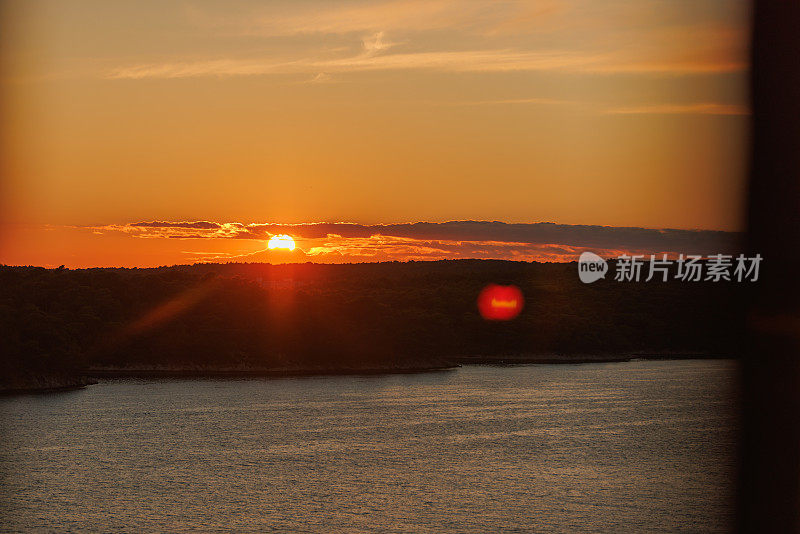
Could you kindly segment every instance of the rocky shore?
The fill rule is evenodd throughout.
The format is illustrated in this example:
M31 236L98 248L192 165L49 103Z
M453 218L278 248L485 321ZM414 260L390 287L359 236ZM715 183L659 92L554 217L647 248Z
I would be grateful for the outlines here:
M0 394L47 392L81 388L98 382L93 378L83 374L67 372L25 372L27 373L9 374L0 377Z
M245 366L230 367L208 366L167 366L125 367L94 367L87 370L87 375L93 378L193 378L201 377L218 378L279 377L307 376L396 374L429 372L449 370L458 367L457 363L445 360L426 363L406 363L372 366L341 366L335 367L309 366L291 366L264 368Z

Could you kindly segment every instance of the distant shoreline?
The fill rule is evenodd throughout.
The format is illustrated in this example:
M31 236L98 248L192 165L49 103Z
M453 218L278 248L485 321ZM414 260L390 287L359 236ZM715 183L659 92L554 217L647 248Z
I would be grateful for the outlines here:
M292 369L288 368L268 369L213 369L171 368L173 369L155 368L123 369L109 368L97 368L88 370L84 373L92 378L238 378L255 378L260 377L271 378L319 376L376 375L403 374L411 374L446 371L458 368L458 364L427 367L370 368L311 369L307 368Z
M480 356L467 356L455 358L441 364L430 366L389 367L301 368L199 368L170 367L158 368L153 367L129 368L98 367L88 369L83 373L92 378L157 378L206 377L210 378L229 377L275 377L332 376L399 374L410 374L453 370L465 365L581 364L588 363L621 363L636 360L726 359L732 356L712 355L701 353L653 353L617 355L558 355L554 354L536 355Z
M81 389L104 379L212 379L287 378L341 376L371 376L452 371L464 366L482 365L501 366L528 365L577 365L591 363L622 363L639 360L658 361L700 359L736 359L731 355L718 355L703 353L659 353L653 352L622 355L553 355L466 356L457 358L446 364L431 366L364 368L276 368L269 369L221 368L92 368L70 375L66 374L26 376L0 387L0 395L52 393Z
M468 356L457 358L458 363L464 365L507 365L530 364L572 364L595 363L619 363L637 360L673 360L696 359L735 359L733 355L722 355L699 352L638 352L620 355L606 354L577 354L573 355L553 354L533 354L494 356Z

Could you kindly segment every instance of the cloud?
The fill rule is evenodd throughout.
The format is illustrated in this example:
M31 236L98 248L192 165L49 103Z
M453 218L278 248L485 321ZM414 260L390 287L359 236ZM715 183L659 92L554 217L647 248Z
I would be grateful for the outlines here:
M397 237L376 235L368 238L331 238L324 245L311 248L308 253L309 258L318 261L387 261L401 259L405 261L418 261L448 259L507 259L519 261L573 261L586 249L579 247L572 247L548 244L539 244L487 241L469 241L425 240ZM595 249L594 251L606 256L615 256L623 251L607 249Z
M718 73L744 71L747 63L734 61L719 62L671 60L667 58L658 61L642 62L616 54L562 50L478 49L472 50L381 53L391 46L377 39L364 42L364 51L358 54L337 58L318 58L311 56L288 60L276 58L226 58L207 60L147 63L115 68L103 74L108 79L184 78L210 76L224 77L281 74L343 73L388 70L435 70L457 72L557 71L576 73L611 74L618 73L640 73L682 75L704 73Z
M679 75L740 72L747 68L747 21L744 3L718 8L696 8L649 0L598 3L584 0L542 0L535 2L469 0L376 0L343 2L302 2L256 4L236 10L212 5L186 8L188 31L200 31L205 38L221 38L225 44L233 35L243 44L225 55L163 58L124 65L105 71L103 77L116 79L177 78L209 76L225 77L299 73L304 75L385 70L439 70L453 72L554 71L597 74L666 74ZM252 50L268 50L273 52L254 56Z
M295 3L288 9L277 4L264 4L240 17L229 17L227 12L191 10L190 15L193 22L204 27L227 30L233 33L254 36L329 35L384 31L421 32L460 28L476 32L487 33L501 29L506 32L516 30L530 31L533 22L557 12L564 2L560 0L539 0L536 5L512 1L488 2L480 0L375 0L364 2L341 2Z
M278 263L304 263L310 259L303 250L297 248L291 251L285 250L272 250L266 249L249 253L218 252L198 251L183 251L183 254L193 263L201 262L206 263L212 262L219 263L235 262L240 263L248 262Z
M560 262L574 261L587 248L545 244L508 243L485 241L468 242L464 241L425 240L377 235L366 237L345 238L332 235L311 248L307 252L298 248L293 251L263 250L247 253L183 252L194 262L238 262L299 263L310 261L317 263L377 262L384 261L420 261L450 259L503 259L519 261ZM605 257L613 257L631 251L595 248L591 250Z
M615 107L605 104L574 100L546 98L519 98L517 99L507 99L449 102L433 102L434 105L454 107L471 106L501 106L505 105L558 106L568 106L580 110L585 113L595 113L605 115L670 115L674 114L687 115L732 116L746 116L750 115L749 107L744 105L707 102L701 103L675 104L650 104L638 106L623 106Z
M436 104L451 106L484 106L507 105L586 105L586 103L581 101L560 99L533 97L535 98L502 99L492 100L464 101L444 102Z
M606 111L609 114L687 114L710 115L749 115L750 111L747 106L739 105L712 103L698 103L694 104L662 104L613 108Z
M320 72L308 81L308 83L317 84L329 83L333 81L333 77L329 74L322 72Z
M701 103L675 104L651 104L636 106L609 107L608 105L575 100L544 98L521 98L517 99L507 99L437 103L437 105L456 106L485 106L518 105L567 106L579 107L586 112L592 112L609 115L668 115L672 114L691 115L738 116L750 115L750 108L744 105L707 102Z
M367 54L367 55L371 56L381 51L386 50L391 47L394 43L384 42L384 32L380 31L369 37L363 39L362 41L363 47Z
M143 228L176 228L209 229L217 229L222 226L218 223L206 221L183 222L152 221L154 222L140 222L132 223L128 226Z
M741 72L747 68L747 39L746 18L735 9L719 11L708 20L698 21L694 9L675 10L667 5L643 1L647 6L615 3L600 9L579 0L552 0L533 4L512 1L490 2L479 0L394 0L343 4L318 3L260 7L241 16L231 16L229 10L211 11L190 10L193 24L216 36L234 35L257 42L266 39L257 49L274 51L267 54L253 55L249 46L223 56L173 58L118 66L102 73L105 78L126 79L253 76L257 75L339 73L387 70L435 70L455 72L549 71L592 74L615 74L684 75ZM325 36L334 36L339 46L332 47Z
M119 231L138 237L185 239L232 239L265 240L276 234L288 234L293 236L304 253L313 258L324 258L332 254L344 255L355 261L372 258L402 257L406 259L444 257L515 258L522 259L572 256L584 250L600 251L626 251L640 253L670 253L703 254L728 253L736 251L741 241L741 234L705 230L657 229L545 223L507 223L495 221L454 221L438 223L425 222L369 225L355 223L327 222L294 224L258 223L172 222L154 221L90 228L94 231Z
M506 50L439 51L408 53L378 54L385 44L376 42L365 42L365 50L359 54L333 59L302 58L289 61L268 58L260 59L222 59L141 64L117 68L106 73L105 77L113 79L182 78L209 76L225 77L262 75L266 74L335 73L384 70L411 70L428 69L467 72L509 71L522 70L572 70L586 68L598 62L600 58L556 51L552 52Z

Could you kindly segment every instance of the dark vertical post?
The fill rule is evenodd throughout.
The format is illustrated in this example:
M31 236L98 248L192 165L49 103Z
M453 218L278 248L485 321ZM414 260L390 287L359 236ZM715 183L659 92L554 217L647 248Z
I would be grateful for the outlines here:
M740 475L740 530L744 532L800 532L800 143L800 1L754 0L751 91L752 104L752 151L748 219L749 253L763 255L761 277L748 301L746 352L742 361L742 469Z

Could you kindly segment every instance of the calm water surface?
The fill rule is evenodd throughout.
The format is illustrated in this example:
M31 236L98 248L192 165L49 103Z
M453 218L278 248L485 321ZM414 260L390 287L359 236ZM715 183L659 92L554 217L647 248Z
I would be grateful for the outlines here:
M266 380L109 381L75 392L0 398L0 517L3 529L14 531L246 531L519 532L710 532L730 529L735 461L735 363L730 361L675 361L605 364L498 367L471 366L450 372L372 377L336 377Z

